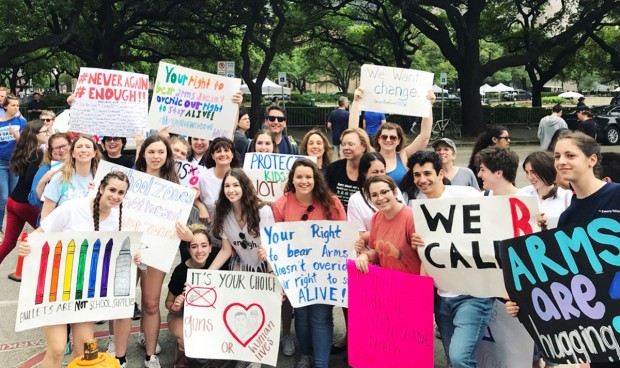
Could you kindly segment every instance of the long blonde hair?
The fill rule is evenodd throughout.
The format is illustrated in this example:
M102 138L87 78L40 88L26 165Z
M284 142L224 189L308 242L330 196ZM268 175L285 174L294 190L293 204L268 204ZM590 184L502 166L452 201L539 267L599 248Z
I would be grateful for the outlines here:
M61 181L67 183L71 181L73 176L75 172L75 160L73 157L73 153L76 145L79 140L84 139L89 140L93 145L93 149L95 152L95 154L91 161L90 166L90 172L94 175L98 167L98 164L102 157L95 140L92 136L86 135L79 135L71 144L68 154L66 158L63 166L61 169Z

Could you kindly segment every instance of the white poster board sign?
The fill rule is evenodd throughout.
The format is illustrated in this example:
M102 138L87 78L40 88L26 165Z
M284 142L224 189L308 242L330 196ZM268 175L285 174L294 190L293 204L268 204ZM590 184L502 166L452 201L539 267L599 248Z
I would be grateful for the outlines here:
M291 155L274 153L268 153L248 152L245 157L243 170L251 181L255 188L260 199L269 202L275 202L275 200L283 195L286 182L291 168L294 162L300 158L306 158L316 163L316 156Z
M24 258L15 328L16 332L48 325L128 318L133 315L137 272L132 256L138 251L141 233L133 232L82 232L60 233L35 233L30 234L28 239L32 252Z
M175 160L175 165L177 173L179 177L179 184L186 187L198 187L199 177L204 174L206 167L193 163L187 161Z
M261 229L261 242L267 253L269 262L293 307L297 308L313 304L326 304L346 307L348 286L347 269L346 265L347 259L354 259L355 255L354 244L359 236L357 228L352 222L342 221L325 221L280 222Z
M190 269L187 275L187 283L189 287L186 294L183 316L183 330L186 356L196 358L219 359L254 362L273 366L277 365L281 319L281 289L276 278L271 274L247 272L217 271Z
M534 197L485 196L487 197L434 199L416 200L410 202L414 213L416 231L427 245L417 250L428 274L434 278L436 286L443 291L479 297L503 297L507 296L499 256L499 241L539 231L536 221L539 213L538 206Z
M111 171L121 171L129 176L130 186L123 202L123 230L143 232L141 251L142 263L158 269L164 272L168 272L178 251L180 240L177 236L175 227L177 221L186 224L193 205L196 191L148 174L105 161L100 161L94 181L94 188L98 188L103 177ZM90 195L95 195L94 190Z
M148 116L148 128L158 130L164 126L168 127L170 133L174 133L211 140L217 137L227 137L232 139L238 116L238 105L232 102L232 96L240 90L241 80L236 78L229 78L163 62L160 61Z
M401 115L427 117L431 115L431 103L426 97L428 91L432 89L434 74L419 70L364 64L361 69L360 87L364 90L363 97L359 100L360 106L360 111L368 111L381 112Z
M74 94L75 100L71 107L69 127L70 131L93 134L100 136L132 137L136 134L143 132L146 128L148 109L148 102L149 80L147 75L121 71L81 67L80 73Z

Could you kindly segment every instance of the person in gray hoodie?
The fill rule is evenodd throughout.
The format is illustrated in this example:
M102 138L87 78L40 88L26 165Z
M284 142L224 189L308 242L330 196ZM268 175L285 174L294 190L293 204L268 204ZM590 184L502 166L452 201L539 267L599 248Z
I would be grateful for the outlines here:
M540 141L540 146L542 150L546 150L551 142L552 138L557 130L562 129L568 129L567 123L565 121L562 117L563 108L560 104L556 104L552 109L552 113L540 120L537 136Z

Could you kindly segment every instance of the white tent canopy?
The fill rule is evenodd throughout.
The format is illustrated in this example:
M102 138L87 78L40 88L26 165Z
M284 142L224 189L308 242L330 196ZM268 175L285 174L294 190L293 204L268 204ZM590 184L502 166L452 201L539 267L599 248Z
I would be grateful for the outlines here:
M442 92L442 88L441 87L434 84L432 87L433 93L440 93ZM443 91L447 92L448 91L445 87L443 90Z
M291 89L285 86L283 91L281 86L266 78L262 85L262 95L280 95L283 93L287 96L291 94ZM243 84L240 88L243 94L250 94L250 91L247 85ZM257 79L252 80L255 82Z
M492 87L488 84L485 84L479 88L480 94L483 95L488 92L494 92Z
M514 91L514 88L507 86L502 83L500 83L495 86L491 87L492 92L510 92Z
M616 87L618 88L614 89L614 92L620 92L620 87Z

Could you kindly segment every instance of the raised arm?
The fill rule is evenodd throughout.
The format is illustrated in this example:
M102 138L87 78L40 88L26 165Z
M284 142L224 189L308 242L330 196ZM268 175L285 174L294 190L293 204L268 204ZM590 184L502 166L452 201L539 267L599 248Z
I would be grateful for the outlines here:
M433 122L432 106L430 116L423 118L421 122L420 134L406 147L402 149L399 153L402 161L406 162L409 157L410 156L417 151L421 150L425 150L430 140ZM427 91L427 98L431 103L431 105L437 100L432 90Z
M354 93L353 101L351 102L349 112L349 117L348 128L357 128L359 125L359 101L362 97L364 91L360 88L357 88Z

